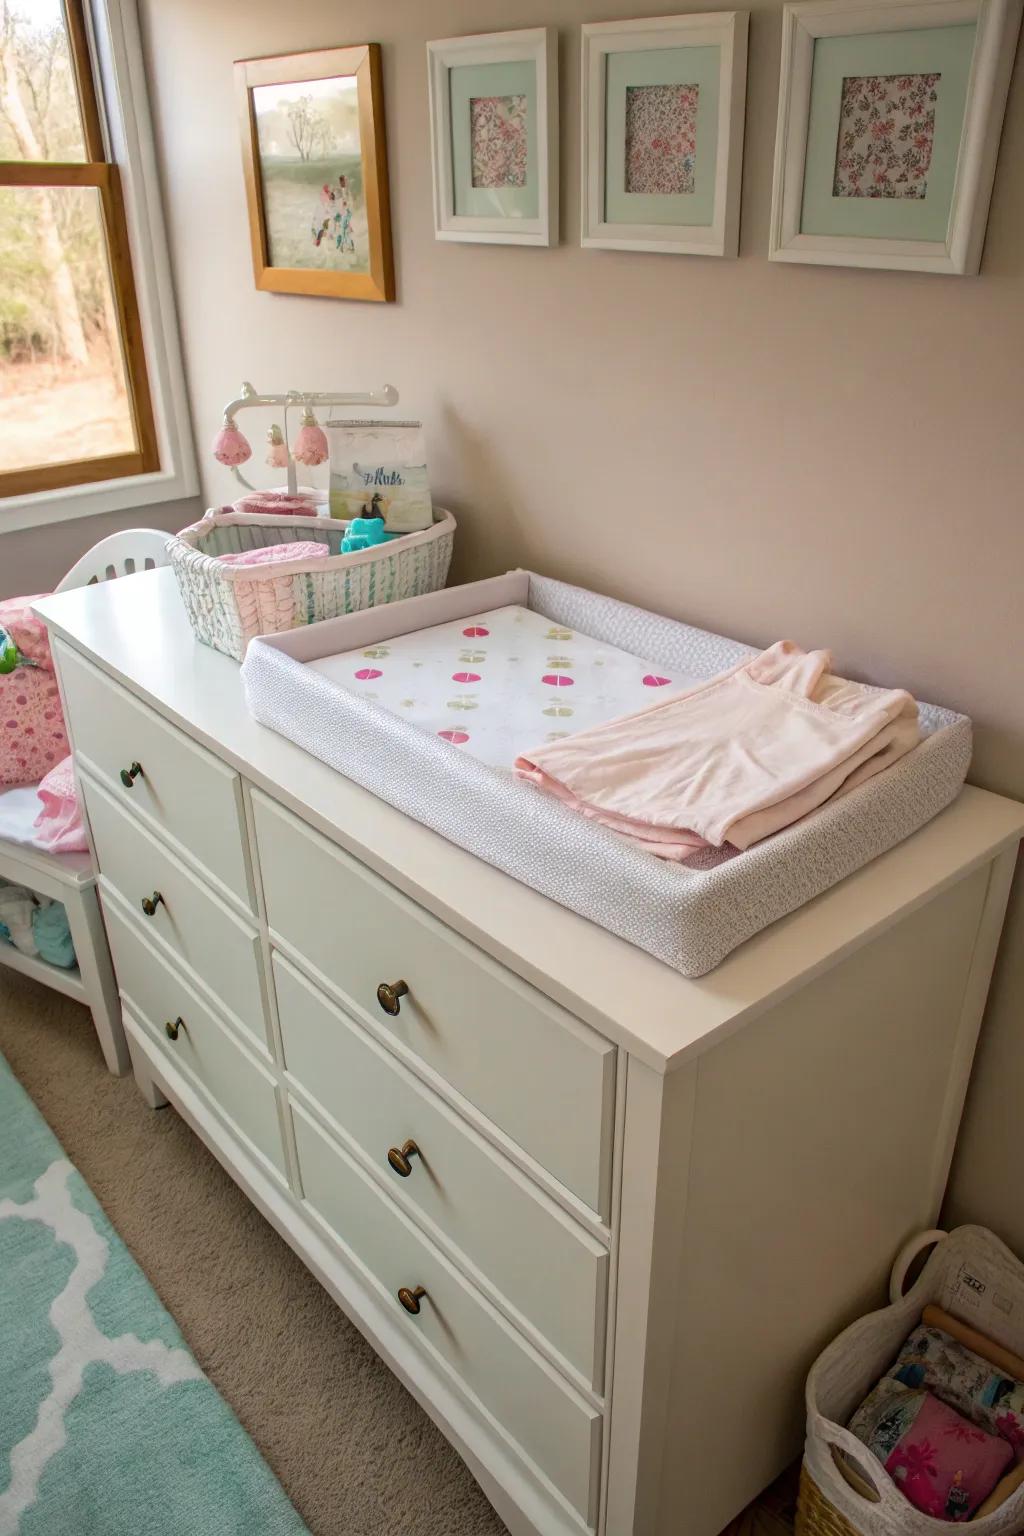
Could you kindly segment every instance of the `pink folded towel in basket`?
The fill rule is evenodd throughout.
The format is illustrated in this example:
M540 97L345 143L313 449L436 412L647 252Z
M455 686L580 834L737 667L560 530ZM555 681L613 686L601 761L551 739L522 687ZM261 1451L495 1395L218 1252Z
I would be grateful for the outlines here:
M240 497L233 505L233 510L240 513L252 515L285 515L316 516L318 511L316 499L307 493L298 492L293 495L287 492L264 491Z
M243 566L278 563L287 561L314 558L327 558L329 554L327 546L312 540L296 540L289 542L220 556L219 559L226 564Z

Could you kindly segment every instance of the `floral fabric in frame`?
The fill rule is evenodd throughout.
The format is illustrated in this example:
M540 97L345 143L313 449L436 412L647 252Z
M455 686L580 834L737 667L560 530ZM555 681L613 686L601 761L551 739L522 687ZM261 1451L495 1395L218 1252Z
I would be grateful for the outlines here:
M526 94L518 94L475 96L470 98L471 179L473 188L525 188L527 177L528 121Z
M927 179L934 144L936 107L941 72L894 75L847 76L843 81L833 186L834 197L923 199L927 192Z
M625 191L629 193L670 195L693 194L695 186L696 137L699 85L695 83L641 84L627 86L625 113L626 150L625 157Z

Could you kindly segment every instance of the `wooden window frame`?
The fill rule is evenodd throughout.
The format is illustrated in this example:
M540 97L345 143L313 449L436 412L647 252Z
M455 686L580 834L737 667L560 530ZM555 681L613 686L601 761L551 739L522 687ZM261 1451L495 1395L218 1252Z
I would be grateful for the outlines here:
M0 161L0 187L92 187L97 189L114 305L118 324L127 393L138 447L132 452L0 472L0 500L154 473L160 469L160 452L127 227L119 166L108 157L83 0L63 0L63 10L81 119L86 160L79 162L29 161Z

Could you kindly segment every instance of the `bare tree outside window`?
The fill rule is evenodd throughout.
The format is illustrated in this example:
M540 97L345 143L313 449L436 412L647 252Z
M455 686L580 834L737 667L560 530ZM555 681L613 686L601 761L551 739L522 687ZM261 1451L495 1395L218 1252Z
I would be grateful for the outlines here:
M80 0L0 0L0 497L138 473L158 465L117 169L105 156Z

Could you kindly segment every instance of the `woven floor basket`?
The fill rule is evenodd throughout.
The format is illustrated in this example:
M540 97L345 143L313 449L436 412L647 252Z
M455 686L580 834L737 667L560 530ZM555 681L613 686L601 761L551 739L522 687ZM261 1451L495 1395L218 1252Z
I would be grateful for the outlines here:
M213 511L169 541L168 552L192 627L199 640L241 661L250 640L257 634L270 634L441 589L446 583L456 525L451 513L435 507L433 527L371 549L348 554L339 553L346 523L324 518L265 516ZM328 545L328 558L285 560L265 565L241 566L225 563L217 557L299 540L311 540Z
M922 1513L906 1498L880 1462L846 1426L853 1411L889 1367L910 1331L919 1324L924 1306L931 1303L954 1316L970 1320L971 1326L1014 1355L1024 1354L1024 1265L989 1230L968 1224L948 1234L934 1229L910 1239L897 1257L890 1281L890 1305L856 1320L825 1349L811 1368L806 1385L807 1429L796 1520L796 1536L943 1536L952 1523ZM1017 1536L1024 1531L1024 1487L1020 1487L989 1513L975 1516L968 1526L975 1536ZM930 1255L910 1289L904 1290L909 1272L929 1248Z
M824 1496L804 1465L801 1469L795 1527L796 1536L862 1536L861 1532Z

